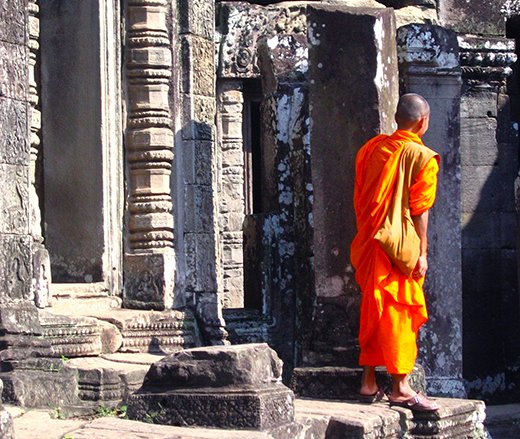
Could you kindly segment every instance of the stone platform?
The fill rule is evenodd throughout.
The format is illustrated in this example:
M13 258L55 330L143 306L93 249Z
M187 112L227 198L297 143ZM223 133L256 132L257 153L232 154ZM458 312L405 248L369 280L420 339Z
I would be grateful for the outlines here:
M358 438L371 439L394 438L427 439L488 438L483 426L484 416L484 403L477 401L450 399L438 399L441 409L438 416L422 417L415 418L409 409L390 409L387 403L364 405L348 402L295 399L295 423L276 431L266 432L247 430L229 430L156 425L112 417L97 418L93 420L83 419L52 419L53 412L37 410L24 412L19 407L7 407L14 419L16 439L61 439L65 437L77 439L119 439L123 436L127 439L313 439L354 439Z

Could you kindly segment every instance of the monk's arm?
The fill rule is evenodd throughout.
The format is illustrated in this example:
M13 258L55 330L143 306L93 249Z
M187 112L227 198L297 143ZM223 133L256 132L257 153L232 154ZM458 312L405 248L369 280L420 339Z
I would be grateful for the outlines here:
M428 268L427 257L427 249L428 245L427 238L428 220L428 216L429 210L427 210L416 216L411 216L417 233L420 239L420 253L418 261L416 267L414 271L414 277L424 277Z

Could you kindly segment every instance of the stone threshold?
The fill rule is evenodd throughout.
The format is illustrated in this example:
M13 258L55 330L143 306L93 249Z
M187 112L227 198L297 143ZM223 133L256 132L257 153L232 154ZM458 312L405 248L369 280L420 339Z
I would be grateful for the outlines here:
M127 439L261 439L326 439L350 439L409 438L426 439L487 438L489 434L484 430L485 405L480 401L438 398L441 409L438 415L414 416L410 410L398 408L394 409L384 402L368 405L351 402L329 401L310 399L295 399L296 421L292 424L269 431L230 430L190 427L177 427L150 424L111 417L91 419L52 419L53 413L48 411L32 410L25 412L21 408L11 406L7 408L13 415L17 439L33 439L36 430L40 439L57 439L69 436L75 439L119 439L123 436Z

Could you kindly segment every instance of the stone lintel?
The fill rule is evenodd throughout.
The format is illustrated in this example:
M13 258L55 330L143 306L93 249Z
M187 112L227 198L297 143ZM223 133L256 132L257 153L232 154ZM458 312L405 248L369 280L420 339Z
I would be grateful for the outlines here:
M175 265L175 257L172 251L166 251L163 253L126 254L124 262L125 268L125 283L123 299L123 305L128 308L161 310L173 307L174 287Z

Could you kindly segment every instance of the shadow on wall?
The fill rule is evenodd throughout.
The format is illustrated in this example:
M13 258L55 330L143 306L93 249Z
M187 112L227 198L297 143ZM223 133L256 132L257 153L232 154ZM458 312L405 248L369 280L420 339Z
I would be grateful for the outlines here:
M518 125L512 123L509 96L490 92L468 92L463 95L462 106L467 105L467 112L461 114L462 194L462 265L463 287L463 353L464 375L469 398L481 398L491 403L511 402L520 398L520 380L515 371L520 363L518 344L520 340L520 324L518 291L516 242L518 231L514 189L514 182L518 172Z

